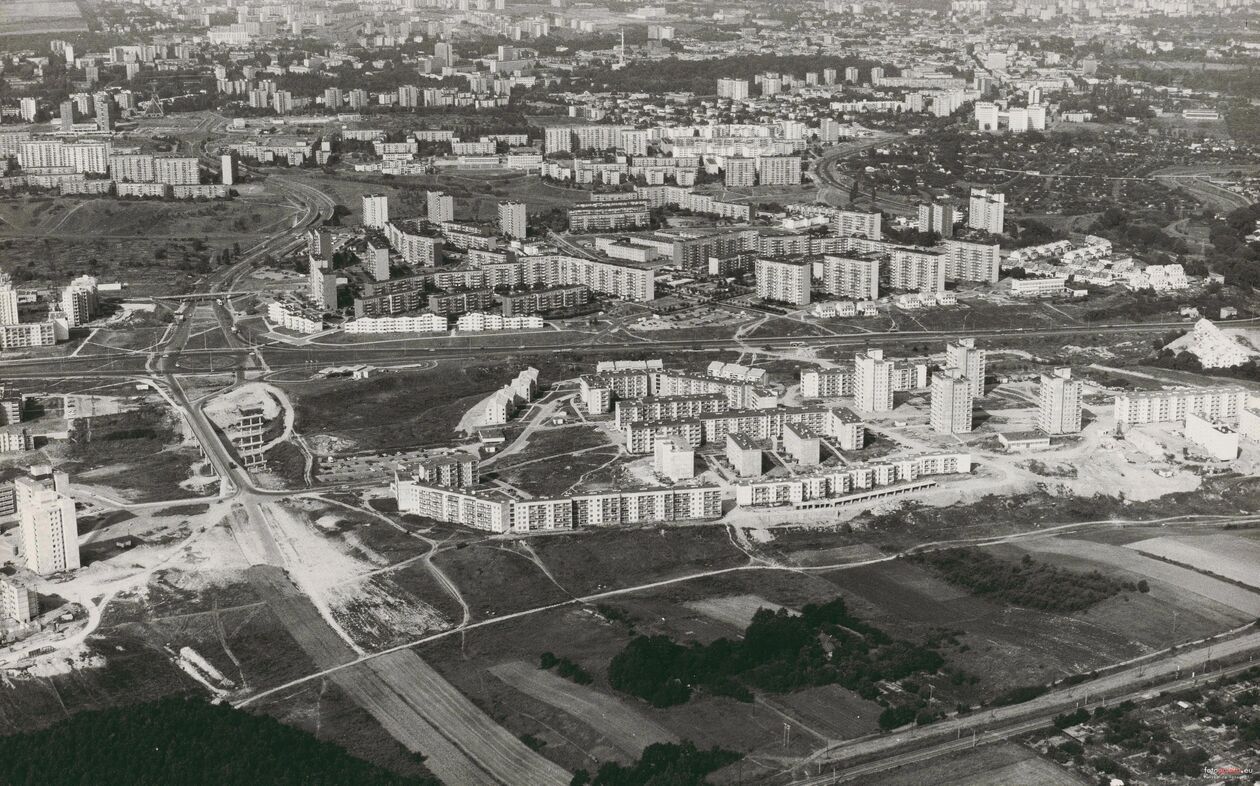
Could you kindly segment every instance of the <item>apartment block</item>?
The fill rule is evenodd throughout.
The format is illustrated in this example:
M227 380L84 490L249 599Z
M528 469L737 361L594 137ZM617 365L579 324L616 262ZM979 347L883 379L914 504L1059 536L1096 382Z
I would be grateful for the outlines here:
M946 255L942 252L924 249L896 248L892 250L888 266L890 288L899 290L934 293L945 291Z
M1052 374L1040 376L1038 395L1038 428L1047 434L1054 435L1078 433L1081 429L1082 421L1082 382L1071 378L1071 368L1057 368Z
M500 296L501 307L503 316L508 317L544 313L578 308L590 302L590 288L584 285L550 287L545 289Z
M48 467L32 468L31 476L15 478L13 482L21 536L21 556L26 567L36 574L45 575L80 568L76 509L74 501L68 495L68 480L65 473L55 473Z
M663 438L656 441L654 447L654 471L676 483L683 480L693 479L695 473L695 453L693 448L682 440L673 438Z
M812 473L795 475L784 478L764 478L736 483L736 504L741 507L790 506L800 509L832 507L843 504L870 503L936 485L927 476L970 473L970 453L948 453L923 455L899 460L820 469Z
M986 368L986 351L976 347L974 338L961 338L946 345L945 367L958 369L969 381L972 396L978 398L983 397L985 392L984 387Z
M763 452L756 439L746 435L735 433L728 433L725 438L725 457L738 477L754 477L762 474L763 458Z
M1133 425L1137 424L1184 421L1189 414L1196 414L1211 420L1231 424L1237 423L1248 399L1246 388L1231 386L1222 387L1178 388L1154 391L1138 391L1121 393L1115 397L1115 417L1117 425Z
M878 254L855 254L842 256L832 255L825 255L822 262L822 282L824 291L835 297L857 300L876 300L879 296L879 284L881 260Z
M389 222L388 196L381 194L364 194L361 199L362 215L362 222L365 227L376 229L385 229Z
M1000 259L1000 248L998 244L977 243L951 239L944 242L946 253L946 280L997 283L999 277Z
M727 98L733 100L747 100L750 94L749 87L749 83L747 79L725 78L721 78L717 80L717 95L721 98Z
M803 260L787 259L763 259L756 260L756 273L757 295L762 299L802 306L810 304L810 289L811 277L809 264Z
M453 222L455 217L454 201L453 197L443 192L431 191L426 193L426 217L429 222L435 224L441 224L445 222Z
M439 316L447 317L471 312L487 310L493 306L496 299L492 290L464 290L429 294L427 298L427 304L429 311Z
M476 485L479 481L479 461L476 455L462 453L429 457L418 462L415 475L416 479L426 484L451 488L464 488Z
M969 433L972 429L973 399L971 382L962 373L960 369L951 368L933 376L931 388L931 405L930 424L933 431L940 434Z
M1005 196L1003 194L972 188L970 195L968 218L968 227L999 235L1003 233L1004 227Z
M610 231L642 228L650 225L650 212L647 201L642 200L627 200L614 202L596 202L576 205L568 210L569 231L577 233Z
M648 397L616 400L614 407L615 416L614 421L618 429L624 430L628 424L646 421L669 421L695 418L703 414L725 412L729 408L725 394L715 392L702 394Z
M513 239L525 239L527 235L527 204L518 202L501 202L497 205L499 233Z
M871 412L886 412L893 410L893 362L884 358L883 349L869 349L855 356L854 397L855 406L860 410Z
M560 497L555 499L517 499L497 490L447 489L410 479L395 482L395 492L400 511L496 533L544 531L589 527L714 518L721 515L721 489L713 486L661 488L618 491Z
M921 232L933 232L943 238L951 238L954 233L956 224L959 222L960 216L955 204L951 202L935 202L923 203L918 206L918 227Z
M799 185L801 181L801 159L797 156L765 156L757 159L758 179L760 185Z
M756 186L757 168L757 159L738 157L727 157L724 162L723 169L724 185L730 188L746 188Z
M37 591L13 578L0 578L0 629L6 622L12 625L24 625L38 617L40 609L39 598Z
M784 451L793 458L796 463L803 466L814 466L819 464L821 460L821 440L817 433L807 427L790 424L785 426L782 439Z
M878 212L867 212L838 210L832 215L831 224L832 235L843 237L859 237L871 240L882 240L882 214Z

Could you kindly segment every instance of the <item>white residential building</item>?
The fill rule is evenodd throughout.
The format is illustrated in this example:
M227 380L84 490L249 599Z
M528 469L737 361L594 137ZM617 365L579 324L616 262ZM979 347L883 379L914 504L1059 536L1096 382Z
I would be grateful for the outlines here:
M1047 434L1054 435L1078 433L1081 429L1082 417L1082 383L1071 378L1071 368L1054 369L1053 375L1040 375L1038 397L1038 428Z
M970 382L971 395L979 399L984 396L984 384L986 368L986 351L976 347L974 338L961 338L946 346L946 358L945 367L958 369Z
M1115 398L1115 421L1119 425L1184 421L1189 414L1201 415L1211 420L1229 423L1237 423L1248 399L1247 388L1229 386L1222 387L1178 388L1154 391L1135 391L1118 394Z
M362 222L365 227L376 229L385 229L389 222L388 196L382 194L365 194L362 198Z
M0 578L0 623L6 621L21 625L28 623L39 614L38 593L33 589L13 579Z
M517 202L501 202L497 204L498 218L498 227L501 234L513 239L525 239L527 235L527 207L525 203Z
M889 264L889 284L892 289L931 293L942 292L945 288L946 257L944 253L932 250L912 248L893 248Z
M695 478L695 455L694 448L683 438L666 436L656 440L654 444L654 471L665 476L675 482Z
M822 262L823 273L822 278L824 290L830 295L857 300L876 300L879 296L879 280L881 260L877 254L848 256L825 255Z
M437 224L454 221L454 201L453 197L442 192L429 191L426 196L426 208L427 218L429 222Z
M972 188L970 195L968 218L968 227L984 231L996 235L1002 234L1004 230L1005 195L981 189Z
M894 361L884 359L882 349L869 349L855 356L854 394L854 403L858 409L868 412L886 412L893 410L893 381Z
M42 575L80 568L76 510L74 502L68 495L68 479L64 473L53 473L49 470L40 476L19 477L14 480L15 498L22 539L22 556L26 567L33 572Z
M931 403L930 424L933 431L942 434L967 433L972 430L973 398L971 381L958 368L948 368L943 372L933 376L931 387Z
M746 79L726 78L721 78L717 80L717 95L721 98L726 98L734 100L746 100L749 96L749 83Z
M776 260L759 258L756 262L756 282L758 298L802 306L810 304L810 266L802 260L788 259Z
M945 277L950 281L964 281L995 283L999 280L1000 257L1000 248L998 244L977 243L959 240L947 239L944 243L947 257Z
M1224 423L1190 412L1186 418L1184 431L1186 439L1203 449L1209 458L1221 461L1231 461L1239 456L1239 432Z

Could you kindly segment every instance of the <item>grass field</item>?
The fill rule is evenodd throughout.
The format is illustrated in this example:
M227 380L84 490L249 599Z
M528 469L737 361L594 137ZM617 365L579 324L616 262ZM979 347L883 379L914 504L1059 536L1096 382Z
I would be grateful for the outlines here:
M201 458L196 447L183 446L175 429L177 420L163 409L157 406L115 415L105 415L91 418L90 439L86 435L76 441L56 444L47 449L58 457L75 482L109 487L126 501L139 502L192 497L200 495L181 487L180 482L192 477L192 465Z
M725 528L720 525L660 528L624 529L569 534L537 539L533 544L534 549L563 587L575 594L585 594L618 587L630 586L680 574L745 564L749 559L730 542Z
M599 430L592 426L571 425L557 428L542 429L532 434L526 449L494 464L485 477L497 478L539 497L559 496L617 457L620 450Z
M507 613L564 601L570 598L569 593L552 583L538 566L525 554L506 546L473 546L442 552L433 561L460 588L476 619L483 619Z
M82 15L79 5L71 0L51 0L47 2L33 2L25 0L16 0L9 2L0 3L0 35L31 35L35 34L85 32L89 29Z
M587 193L546 185L536 177L508 171L429 175L399 178L341 171L334 179L317 172L303 172L299 179L329 194L337 202L352 211L343 221L348 225L357 225L361 219L361 199L364 194L383 193L390 197L391 213L403 218L419 217L424 211L424 191L441 189L455 197L456 220L497 218L497 203L505 199L528 202L530 213L544 213L554 208L565 208L580 201L587 201Z
M161 295L187 291L213 254L237 244L244 248L269 231L287 225L290 208L269 197L257 200L238 199L211 203L41 197L0 202L0 257L7 272L21 271L26 284L53 284L81 274L91 274L105 281L126 281L129 295Z
M382 372L364 381L337 379L287 386L282 384L294 401L296 409L296 430L307 437L327 433L363 448L386 449L450 442L455 438L454 429L466 411L487 395L505 385L515 375L507 364L473 365L449 361L431 370L407 370Z

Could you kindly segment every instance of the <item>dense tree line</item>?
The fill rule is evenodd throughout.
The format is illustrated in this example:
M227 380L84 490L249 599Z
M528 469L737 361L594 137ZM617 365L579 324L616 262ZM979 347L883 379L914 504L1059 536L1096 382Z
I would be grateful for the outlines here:
M1049 612L1068 613L1083 610L1117 594L1130 586L1095 571L1089 573L1067 570L1036 561L1026 554L1020 562L1001 560L978 548L957 548L922 553L909 557L912 561L930 567L949 583L960 586L977 595L1010 604Z
M741 754L723 750L715 747L707 751L698 750L689 740L679 744L667 743L655 743L645 748L638 762L628 766L612 763L602 765L593 779L587 771L578 769L571 782L571 786L697 786L704 783L709 774L742 758Z
M661 707L685 703L696 689L751 702L749 686L777 694L815 685L839 684L873 700L878 694L874 683L885 680L897 680L918 673L934 673L945 663L937 649L894 638L849 613L843 598L836 598L826 604L807 604L799 615L783 610L758 609L741 640L719 639L709 644L681 645L664 636L637 636L610 662L609 679L611 686Z
M1227 282L1252 287L1260 286L1260 243L1248 243L1245 238L1256 229L1260 214L1260 202L1229 212L1224 219L1211 224L1209 229L1211 248L1208 253L1208 264L1212 271L1224 275Z
M148 703L97 711L81 712L42 731L0 737L0 783L16 785L92 784L96 786L159 784L204 784L216 786L227 783L276 784L412 784L416 786L439 786L435 780L403 777L351 756L343 749L267 717L193 699L174 697Z
M1189 253L1190 249L1183 239L1171 237L1162 228L1145 217L1132 215L1118 207L1112 206L1103 211L1090 228L1088 233L1108 238L1117 244L1145 251L1157 251L1181 254ZM1160 216L1161 220L1169 216Z

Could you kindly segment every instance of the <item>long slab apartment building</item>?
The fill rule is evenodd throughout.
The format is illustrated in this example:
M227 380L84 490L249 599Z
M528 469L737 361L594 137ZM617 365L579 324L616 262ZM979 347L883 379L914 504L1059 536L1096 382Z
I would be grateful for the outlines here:
M414 275L377 282L366 282L354 305L356 317L393 315L424 308L432 290L491 290L501 287L521 288L543 285L545 290L501 296L505 317L555 308L576 307L589 302L589 292L595 292L633 302L648 302L655 298L654 275L651 269L556 254L511 258L497 257L506 261L476 261L483 258L470 252L471 266L428 271ZM483 251L487 260L497 258Z
M787 407L757 410L728 410L704 413L668 420L651 420L627 422L623 428L628 452L636 454L652 453L657 440L665 438L679 438L692 447L720 442L728 435L741 435L761 441L781 438L788 426L797 426L835 439L841 450L859 450L864 444L865 431L861 420L849 410L819 407Z
M802 369L800 373L801 386L800 391L803 399L846 397L855 396L857 374L854 365L843 365L833 368L812 368ZM897 392L922 389L928 387L928 361L921 359L893 360L891 381L892 391Z
M418 515L496 533L518 533L570 529L578 527L624 525L660 521L680 521L719 518L722 512L721 493L718 486L670 487L582 494L549 499L518 499L498 489L448 488L411 478L394 482L395 496L401 513Z
M1138 391L1119 394L1115 398L1115 423L1127 425L1183 421L1192 414L1214 421L1237 423L1241 414L1247 405L1249 393L1246 388L1238 386L1223 386L1219 387L1189 387L1150 391Z
M579 393L583 406L589 414L599 415L611 412L615 401L653 397L694 396L717 393L724 396L728 409L765 409L777 406L777 395L771 390L750 379L723 377L674 369L665 369L659 360L601 365L593 375L584 375L579 378Z
M923 454L907 458L821 469L808 474L798 474L783 478L761 478L738 482L735 487L737 507L778 506L792 506L798 509L832 507L899 495L936 485L928 476L970 473L971 457L969 453Z

